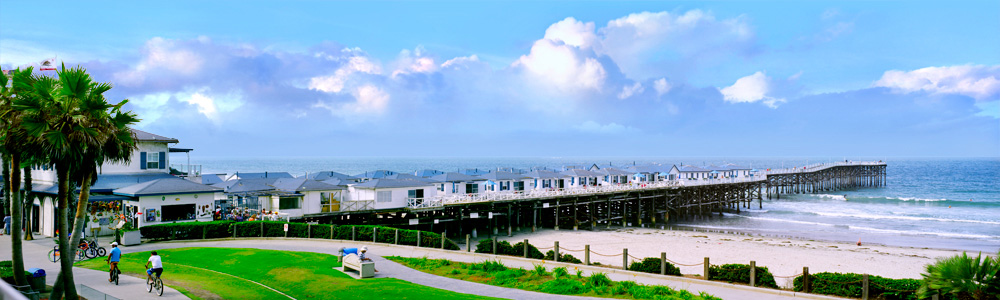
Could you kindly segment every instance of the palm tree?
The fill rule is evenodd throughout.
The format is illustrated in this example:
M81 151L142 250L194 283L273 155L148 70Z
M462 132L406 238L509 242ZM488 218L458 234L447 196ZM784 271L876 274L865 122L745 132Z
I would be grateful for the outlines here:
M27 284L24 272L22 238L21 233L23 214L20 188L21 184L21 162L30 147L30 143L24 142L29 139L26 130L22 127L24 114L15 108L16 99L23 97L28 94L36 78L32 75L32 68L15 70L11 86L5 85L8 79L6 75L0 75L3 85L0 89L0 119L3 123L3 128L0 132L0 142L4 159L8 164L9 173L5 173L5 178L9 179L9 189L12 223L11 238L12 260L15 282L18 286Z
M36 142L40 150L56 168L58 182L59 230L65 234L58 236L62 258L60 274L49 298L54 299L66 298L72 300L77 299L72 270L73 245L79 244L80 234L73 235L71 242L66 232L78 233L82 231L89 201L89 190L96 176L97 167L105 161L123 162L128 160L136 146L128 126L138 121L134 114L120 110L126 100L114 105L108 104L103 94L111 88L111 84L94 82L82 67L67 69L64 65L58 73L59 79L41 78L36 82L32 97L19 98L14 107L25 113L23 127ZM69 213L71 208L69 198L71 183L78 183L82 189L79 199L76 203L74 222L70 222Z
M936 263L925 266L927 273L922 274L923 278L922 286L917 291L921 298L927 298L939 291L946 294L950 294L959 299L1000 299L1000 252L996 258L983 257L981 253L976 257L971 259L964 251L961 255L940 259Z

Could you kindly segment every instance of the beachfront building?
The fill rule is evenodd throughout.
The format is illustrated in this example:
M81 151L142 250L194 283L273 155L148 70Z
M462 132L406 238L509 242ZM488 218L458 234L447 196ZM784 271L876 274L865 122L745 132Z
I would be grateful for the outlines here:
M628 184L631 173L627 171L611 167L608 167L594 171L601 175L601 185L607 185Z
M724 177L727 178L748 178L752 176L752 168L747 167L734 164L728 163L720 167L727 169L726 170L727 172Z
M351 210L367 210L374 209L378 210L387 209L399 209L421 204L425 198L435 197L437 194L437 190L434 184L428 182L405 179L392 179L380 178L378 179L371 179L362 183L349 185L348 192L350 194L347 200L342 201L342 209L346 206Z
M527 177L526 181L528 185L527 188L533 190L539 190L560 189L565 188L566 183L569 179L568 175L546 170L538 169L521 175Z
M483 184L484 190L489 192L510 191L520 192L525 190L525 180L530 178L525 175L501 171L494 171L478 176L480 178L486 180Z
M663 167L659 165L634 165L624 169L632 174L631 178L632 182L641 183L646 183L659 181L666 180L659 174L667 172L663 172Z
M124 213L130 218L136 211L122 211L124 201L130 200L130 197L116 195L112 192L118 189L154 180L176 178L170 174L169 162L170 144L179 143L177 139L162 136L135 129L131 129L137 148L132 154L129 163L108 163L100 165L90 196L91 206L95 207L85 227L88 233L104 234L112 232L109 228ZM56 214L56 197L58 190L56 172L49 166L38 166L31 169L32 183L32 191L38 196L27 212L32 229L45 236L54 236L58 226ZM180 195L186 195L184 190L179 190ZM171 196L169 193L161 196Z
M124 202L124 210L132 216L137 227L165 223L196 221L212 221L215 206L213 201L224 199L223 189L178 178L163 178L132 185L114 190L113 195L127 197Z
M268 172L246 173L237 172L228 176L224 181L229 181L243 179L270 179L291 178L295 178L290 173L286 172Z
M266 209L280 214L284 217L296 218L308 214L339 211L340 203L344 196L345 188L315 180L303 178L283 178L275 180L271 185L281 194L273 194L265 204Z
M709 179L712 171L710 170L688 165L683 165L679 166L673 165L668 174L674 178L681 180L688 180Z
M391 171L387 170L376 170L372 171L366 171L366 172L354 175L352 176L359 179L359 182L364 182L373 179L380 179L389 176L397 174L398 172Z
M598 185L598 179L604 176L599 173L591 171L580 169L571 169L561 172L561 174L569 176L569 183L568 188L579 188L592 187Z
M428 169L424 169L424 170L415 171L413 175L420 177L427 178L432 177L438 175L444 174L445 172L437 170Z
M429 178L437 181L436 186L438 195L462 195L475 194L479 193L481 185L487 180L481 178L460 173L454 172L447 172L449 173L439 174Z
M346 187L347 183L351 182L355 183L360 182L360 179L356 177L332 171L320 171L306 174L305 178L320 181L325 181L333 179L338 180L335 182L343 182Z

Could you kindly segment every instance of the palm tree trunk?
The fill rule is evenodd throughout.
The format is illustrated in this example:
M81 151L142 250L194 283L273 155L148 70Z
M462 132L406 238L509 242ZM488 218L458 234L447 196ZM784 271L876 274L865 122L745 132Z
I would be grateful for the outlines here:
M24 218L24 240L33 240L32 229L31 225L33 206L34 208L34 195L32 191L32 181L31 168L26 166L23 170L24 176L24 193L22 197L23 201L23 210L25 213Z
M9 216L8 212L10 208L8 205L10 198L9 180L4 180L3 187L3 198L4 198L2 211L0 209L0 215L5 216ZM6 155L2 155L0 161L2 161L2 171L5 176L11 174L8 166L8 159Z
M59 274L59 284L53 287L50 299L63 299L64 294L68 300L71 295L76 300L76 292L72 277L73 260L75 252L75 247L71 247L69 240L70 233L68 215L69 209L68 198L70 186L69 177L69 167L64 163L56 163L58 186L58 201L59 235L60 259L61 266Z
M81 185L81 190L77 204L75 217L72 225L74 234L70 243L70 245L78 245L82 237L83 228L85 223L89 201L90 188L93 176L91 171L87 171L86 175L84 175ZM70 272L68 276L63 275L63 284L66 289L65 300L77 300L78 296L75 290L75 284L72 272ZM70 289L74 289L71 293Z
M21 177L19 165L20 163L20 154L15 152L11 155L10 164L11 162L10 174L11 202L12 217L11 228L11 240L12 256L14 272L14 278L17 285L28 285L24 274L23 251L21 236L22 210L19 190Z

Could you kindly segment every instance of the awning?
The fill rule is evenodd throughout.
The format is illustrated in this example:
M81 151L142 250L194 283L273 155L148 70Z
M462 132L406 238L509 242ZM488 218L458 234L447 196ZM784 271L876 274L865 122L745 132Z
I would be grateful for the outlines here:
M134 200L130 197L115 195L92 195L88 198L89 202L107 202L125 200Z

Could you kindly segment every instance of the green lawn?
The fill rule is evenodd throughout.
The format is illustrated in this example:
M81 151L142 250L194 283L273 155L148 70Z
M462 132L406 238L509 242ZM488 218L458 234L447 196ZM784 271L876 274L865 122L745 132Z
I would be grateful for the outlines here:
M504 287L555 294L596 297L631 299L680 300L718 300L718 298L705 293L693 294L685 290L675 290L666 286L650 286L638 284L632 281L611 281L604 273L596 273L589 276L583 276L581 271L563 267L548 269L541 265L536 265L534 269L510 268L498 262L490 261L479 263L471 263L453 262L442 259L414 258L391 256L385 258L430 274Z
M173 287L192 299L288 299L270 290L242 279L193 268L197 267L229 274L261 283L298 299L338 299L342 298L365 299L488 299L481 297L427 287L392 278L380 278L357 280L331 268L340 265L335 256L321 253L234 248L179 248L158 251L164 263L163 281L168 286ZM123 255L120 269L127 275L145 278L144 265L150 255L148 251ZM94 259L77 263L78 267L107 271L107 265L103 259Z

